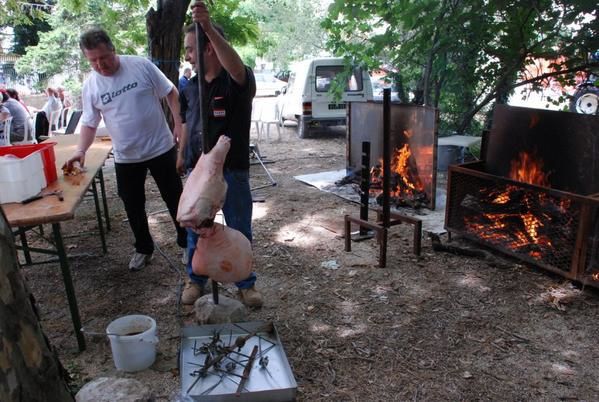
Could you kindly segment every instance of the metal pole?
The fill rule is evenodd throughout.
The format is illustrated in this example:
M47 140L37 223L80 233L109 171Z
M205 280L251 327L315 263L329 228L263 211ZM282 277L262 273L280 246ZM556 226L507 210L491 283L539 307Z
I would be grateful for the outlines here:
M390 171L391 173L390 165L391 161L390 138L390 88L385 88L383 92L383 203L382 207L383 211L382 220L383 227L389 228L390 224Z
M368 221L369 194L370 180L370 142L364 141L362 144L362 160L361 183L361 190L360 213L360 220ZM360 235L366 235L368 232L367 228L361 226L359 231Z
M206 43L206 36L200 24L196 22L195 24L196 40L196 60L198 83L198 103L200 115L202 142L202 152L206 153L210 151L207 136L207 127L208 127L206 106L207 107L205 80L205 67L203 54Z
M207 42L205 34L200 24L196 22L195 24L196 40L196 60L198 83L198 103L200 115L202 142L202 152L205 153L209 152L211 147L209 145L207 131L208 126L207 115L207 96L205 82L205 67L203 54L206 43ZM219 304L218 287L218 283L213 280L212 289L213 300L215 305Z

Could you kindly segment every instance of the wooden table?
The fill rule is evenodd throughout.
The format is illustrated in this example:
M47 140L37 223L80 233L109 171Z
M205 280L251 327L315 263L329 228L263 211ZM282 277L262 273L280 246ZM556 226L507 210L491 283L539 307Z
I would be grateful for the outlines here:
M58 179L42 190L43 193L61 190L65 201L60 201L58 197L54 195L45 197L27 204L15 203L8 203L0 205L5 212L9 225L16 228L22 244L16 248L22 250L26 260L26 265L40 264L32 261L30 252L39 253L57 256L61 267L65 288L78 345L81 351L85 349L85 341L81 328L81 322L75 293L70 270L61 232L61 222L75 218L76 209L82 201L90 186L93 193L103 249L106 253L106 246L96 181L96 176L100 183L107 227L109 230L109 220L102 171L102 167L112 149L112 144L109 137L100 138L96 139L86 154L85 165L87 172L74 176L63 176L61 168L65 161L72 156L77 148L79 135L66 135L50 137L46 142L57 142L54 148L55 154ZM27 241L26 232L32 228L44 224L51 224L54 240L53 249L45 249L29 247Z

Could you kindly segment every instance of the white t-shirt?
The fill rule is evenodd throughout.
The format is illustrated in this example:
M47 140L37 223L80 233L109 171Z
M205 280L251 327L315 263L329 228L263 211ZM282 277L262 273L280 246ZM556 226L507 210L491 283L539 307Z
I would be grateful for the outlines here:
M49 121L51 112L57 111L61 109L62 107L60 102L59 99L52 95L50 95L47 100L42 109L45 113L47 120L48 118Z
M93 71L85 82L82 91L83 112L80 124L96 129L103 118L113 143L114 160L119 163L133 163L146 161L167 152L174 146L174 138L168 126L159 100L169 94L174 86L158 68L147 59L136 56L125 56L119 55L120 67L113 76L103 76Z

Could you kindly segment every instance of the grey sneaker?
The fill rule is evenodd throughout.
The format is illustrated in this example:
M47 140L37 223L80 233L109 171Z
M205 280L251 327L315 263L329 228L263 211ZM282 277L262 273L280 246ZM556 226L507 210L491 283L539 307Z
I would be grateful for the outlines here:
M135 251L129 263L129 269L132 271L138 271L142 269L150 262L152 255L150 254L144 254L136 252Z
M181 262L184 266L187 266L189 259L187 249L183 249L182 253Z

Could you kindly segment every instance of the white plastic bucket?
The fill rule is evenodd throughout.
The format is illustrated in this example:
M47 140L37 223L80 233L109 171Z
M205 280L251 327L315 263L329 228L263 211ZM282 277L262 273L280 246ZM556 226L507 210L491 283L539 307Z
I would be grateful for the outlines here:
M110 340L114 363L116 368L127 372L131 372L143 370L149 367L154 363L156 355L156 347L158 340L155 320L149 316L141 315L129 315L117 319L111 322L106 329L107 334Z

